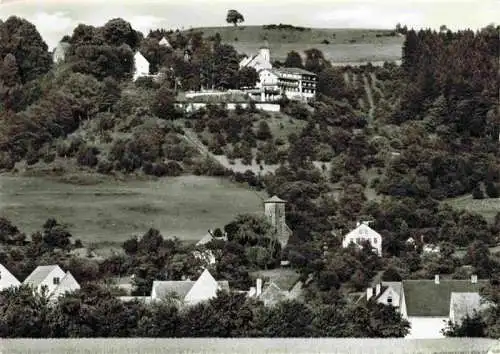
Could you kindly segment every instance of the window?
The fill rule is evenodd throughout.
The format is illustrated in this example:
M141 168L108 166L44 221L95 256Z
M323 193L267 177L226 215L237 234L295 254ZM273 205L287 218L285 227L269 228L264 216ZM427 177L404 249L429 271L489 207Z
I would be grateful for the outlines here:
M374 245L375 244L377 244L377 240L375 237L373 240Z
M54 285L58 285L60 282L60 278L58 277L54 277L53 279L53 283Z
M388 304L392 304L392 296L388 296L387 301Z

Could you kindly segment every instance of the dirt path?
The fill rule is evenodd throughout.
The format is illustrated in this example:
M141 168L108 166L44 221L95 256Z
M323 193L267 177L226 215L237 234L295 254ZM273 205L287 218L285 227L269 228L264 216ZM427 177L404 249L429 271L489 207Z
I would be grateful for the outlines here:
M366 76L367 75L363 75L363 78L364 88L367 95L369 106L370 107L368 112L369 122L373 122L374 113L375 107L373 97L372 89Z

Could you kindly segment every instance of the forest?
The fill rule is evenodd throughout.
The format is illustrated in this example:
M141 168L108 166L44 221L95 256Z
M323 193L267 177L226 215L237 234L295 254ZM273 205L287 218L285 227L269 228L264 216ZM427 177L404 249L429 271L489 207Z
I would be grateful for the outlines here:
M285 303L281 309L266 310L256 306L245 310L246 303L236 296L202 305L200 311L168 315L186 326L209 323L194 314L239 320L245 312L252 320L235 323L227 321L228 328L198 328L199 336L259 336L383 336L384 331L362 322L369 316L382 316L384 326L394 325L391 335L404 336L405 322L390 308L357 308L343 303L348 292L363 291L377 273L383 272L384 280L413 279L432 279L436 273L455 279L467 279L472 273L491 281L490 297L497 301L500 254L494 251L500 237L500 213L489 219L473 211L456 209L446 202L450 198L472 194L474 199L498 200L500 192L499 28L488 26L479 31L459 31L407 30L400 67L387 62L383 67L332 67L318 49L306 50L304 59L292 51L282 65L302 67L318 75L317 101L307 107L282 99L282 113L304 122L304 128L285 137L275 137L268 127L266 114L251 108L229 112L215 105L189 115L174 108L178 91L211 87L223 90L253 84L258 76L250 70L238 70L239 54L217 36L205 38L202 33L156 30L144 36L123 20L114 18L100 28L82 24L63 40L69 44L64 62L56 65L36 27L22 18L12 17L0 24L0 170L16 174L25 166L47 165L60 171L60 161L70 161L76 170L112 175L142 175L158 178L188 174L222 176L287 200L287 223L293 231L289 245L282 252L304 279L312 274L313 281L307 286L307 304ZM0 262L21 278L41 263L56 262L63 264L79 279L90 284L112 275L138 274L138 288L145 289L168 268L171 274L196 274L201 266L188 255L191 247L163 239L157 230L142 230L156 246L139 250L136 237L124 243L125 254L115 255L103 261L74 259L69 252L79 246L64 226L51 218L38 233L28 236L4 218L0 225ZM117 303L102 292L103 303L86 304L82 294L72 294L50 311L36 298L4 291L0 296L15 299L46 326L36 326L37 333L23 332L17 313L8 312L9 323L1 329L6 336L81 336L85 334L103 336L149 335L138 331L149 327L137 322L154 323L153 318L170 312ZM230 281L232 288L244 289L253 282L249 274L251 270L277 267L279 251L269 249L265 222L241 215L228 229L237 235L229 243L209 245L221 255L213 274ZM273 173L236 173L199 155L181 138L187 128L203 135L211 152L248 160L256 157L262 166L276 162L280 167ZM340 237L359 220L373 220L371 227L383 235L383 258L376 257L369 248L342 250ZM500 312L495 309L486 315L480 314L459 328L452 327L448 335L471 335L499 337ZM141 79L132 84L133 54L138 49L152 63L152 72L163 72L162 81ZM364 89L347 78L364 75L377 89L374 94L375 107L371 114L362 100ZM89 327L96 313L102 314L104 308L135 323L125 329L112 326L124 322L108 313L99 320L110 322L106 334ZM56 322L72 320L71 311L82 311L91 308L80 324ZM150 328L152 336L178 336L170 328ZM422 254L422 245L429 243L441 245L439 254ZM279 325L281 311L290 314L290 327ZM336 327L338 315L350 319L347 329ZM172 49L158 46L158 39L168 36ZM417 248L407 246L406 240L411 237L419 242ZM90 285L81 293L100 291ZM239 316L226 304L234 302ZM311 319L294 325L294 318ZM367 196L367 190L374 190L375 197ZM0 306L2 315L10 309ZM63 332L74 327L74 333Z

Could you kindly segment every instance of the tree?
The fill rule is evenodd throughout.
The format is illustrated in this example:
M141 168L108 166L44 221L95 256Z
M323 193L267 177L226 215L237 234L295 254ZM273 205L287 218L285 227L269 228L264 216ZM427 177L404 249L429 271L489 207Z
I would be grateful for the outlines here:
M467 314L460 323L454 323L449 321L446 327L441 332L447 337L465 337L469 338L476 337L486 337L486 324L480 313L475 311L472 315Z
M245 67L240 69L238 73L239 85L240 88L247 87L253 88L255 85L258 79L258 75L256 70L252 67Z
M227 23L231 23L235 26L237 26L238 23L240 23L244 22L244 18L242 14L237 11L237 10L232 9L227 11L226 21Z
M287 67L303 68L303 65L302 58L299 53L295 51L292 51L288 53L286 59L284 63L284 66Z
M257 139L262 140L267 140L272 139L273 136L269 126L266 121L263 120L259 122L258 130L256 134Z

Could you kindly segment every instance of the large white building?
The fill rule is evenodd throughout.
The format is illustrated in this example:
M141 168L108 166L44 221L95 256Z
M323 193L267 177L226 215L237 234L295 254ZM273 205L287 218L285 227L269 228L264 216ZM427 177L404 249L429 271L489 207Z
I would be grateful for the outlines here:
M345 248L349 247L350 244L354 244L360 248L364 242L368 241L379 256L382 256L382 236L378 233L368 226L368 222L358 222L356 228L345 235L342 241L342 247Z
M259 82L257 86L261 91L261 101L270 101L278 99L283 95L292 100L310 101L315 99L316 93L316 82L317 78L315 74L300 68L278 68L274 69L264 69L259 72Z

